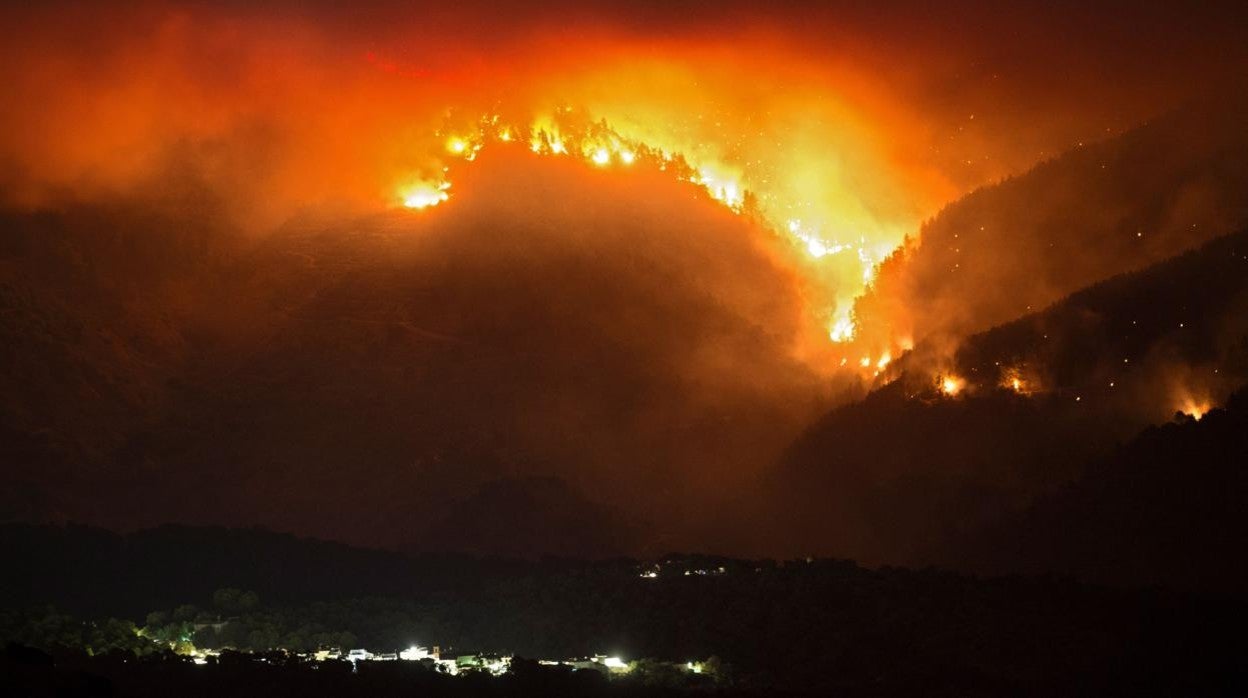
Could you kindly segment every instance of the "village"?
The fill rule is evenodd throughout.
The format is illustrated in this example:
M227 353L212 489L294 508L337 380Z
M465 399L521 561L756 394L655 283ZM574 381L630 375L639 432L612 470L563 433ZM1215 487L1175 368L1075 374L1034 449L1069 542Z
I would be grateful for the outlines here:
M361 663L384 662L413 662L435 672L452 676L472 674L504 675L511 671L514 654L444 652L440 646L427 647L413 645L398 651L374 651L357 647L344 652L340 649L326 649L313 652L293 652L278 650L268 653L242 653L231 650L197 649L189 654L194 664L205 665L219 663L223 655L248 655L255 661L266 663L305 663L348 662L357 673ZM638 665L639 661L627 661L618 656L595 655L587 657L556 659L537 659L539 666L564 667L571 671L595 671L609 678L629 675ZM718 664L717 660L676 662L644 660L647 667L661 669L667 672L694 675L713 674Z

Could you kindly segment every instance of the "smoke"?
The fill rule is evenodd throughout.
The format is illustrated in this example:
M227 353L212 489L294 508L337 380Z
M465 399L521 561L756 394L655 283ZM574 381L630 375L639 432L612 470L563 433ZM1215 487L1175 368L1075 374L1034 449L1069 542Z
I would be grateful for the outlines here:
M403 185L443 176L446 130L492 114L523 128L569 107L664 152L683 154L699 172L751 192L767 223L783 231L792 224L824 248L844 247L849 254L824 256L806 269L812 319L828 327L862 290L864 265L876 264L939 205L971 186L1017 171L1046 154L1127 126L1173 103L1198 74L1214 81L1211 54L1236 43L1222 31L1206 32L1196 47L1187 33L1157 49L1150 40L1169 24L1156 12L1136 13L1136 32L1108 31L1069 45L1059 60L1098 66L1058 91L1045 71L1055 64L1043 49L1066 23L1116 26L1110 9L1100 18L1027 7L1003 15L973 3L935 14L829 6L818 11L783 5L770 13L729 2L684 14L647 4L629 9L561 3L537 9L469 3L437 8L384 2L350 9L331 3L268 6L151 3L117 9L76 2L5 11L6 92L12 97L0 124L0 173L8 202L36 208L70 196L93 198L157 189L171 149L195 161L199 175L225 204L234 222L254 232L269 230L300 211L366 211L398 204ZM1104 51L1134 52L1139 42L1151 48L1147 64L1104 60ZM1201 30L1229 26L1212 10L1184 16Z
M1243 205L1248 179L1242 165L1248 149L1240 124L1248 108L1241 101L1192 104L1122 136L1078 148L1060 158L1039 165L1027 173L977 191L947 207L883 265L871 290L857 303L856 314L862 327L860 340L871 348L896 346L899 337L940 346L949 357L961 338L1022 316L1041 311L1071 293L1109 277L1147 267L1237 229L1248 220L1248 209Z
M1153 86L1149 70L1107 71L1060 93L1044 78L1047 24L1018 38L1008 17L913 16L909 10L758 8L732 2L679 13L665 6L411 6L140 4L124 8L72 3L5 9L0 52L7 106L0 114L0 179L7 215L24 230L5 250L13 333L25 350L6 367L5 429L30 443L23 459L64 464L45 480L64 515L126 526L171 519L271 525L360 542L406 543L491 481L540 475L571 482L581 494L649 523L649 540L720 545L717 511L742 496L794 435L842 390L828 328L862 290L871 268L944 202L1110 121L1131 123L1174 95L1178 81ZM522 129L573 117L688 163L689 173L660 158L639 167L528 153L525 142L448 153L448 139L507 123ZM410 186L448 184L447 201L415 212L401 208ZM737 211L712 199L716 185L752 195ZM912 317L934 317L919 296L895 300ZM1195 188L1176 211L1205 205ZM1092 40L1063 61L1096 56ZM59 299L72 275L76 302Z
M25 372L8 371L6 422L31 435L51 421L72 468L47 468L63 517L126 526L170 520L224 523L254 522L359 542L419 545L420 532L452 515L456 503L494 480L540 475L562 479L588 498L650 524L649 539L690 540L710 512L745 486L828 400L826 377L806 362L820 336L810 336L788 248L774 233L720 206L696 187L658 173L606 172L577 161L544 159L521 147L487 153L457 183L456 206L336 218L319 215L298 219L261 239L215 236L208 259L181 258L194 242L172 228L187 211L144 219L113 213L24 221L26 238L11 257L70 255L87 260L91 304L39 306L12 317ZM7 283L55 296L66 259L60 265L8 275ZM64 332L38 330L49 310L66 315ZM113 337L103 348L81 340L82 333ZM32 447L31 467L54 456ZM134 255L150 261L132 270L124 260ZM105 255L92 238L111 239ZM117 393L118 381L137 386Z

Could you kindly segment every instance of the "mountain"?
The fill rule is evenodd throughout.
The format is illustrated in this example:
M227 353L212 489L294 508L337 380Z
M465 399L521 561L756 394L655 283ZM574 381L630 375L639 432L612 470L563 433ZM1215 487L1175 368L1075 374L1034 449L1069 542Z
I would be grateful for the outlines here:
M236 588L256 592L262 601L282 605L351 597L424 594L480 588L526 565L501 559L481 560L467 556L439 554L408 555L295 536L256 528L239 529L169 525L123 534L83 525L68 526L0 524L0 553L5 561L5 570L0 576L0 593L8 610L46 604L89 616L112 615L141 619L148 611L185 603L204 604L218 588Z
M562 557L600 558L622 556L644 548L640 527L620 512L598 505L560 479L547 477L505 478L487 483L471 495L455 504L445 518L431 526L426 537L408 546L416 551L443 550L522 558L541 554Z
M1074 482L1041 497L1023 511L994 524L979 540L980 570L1066 574L1101 583L1162 586L1170 588L1241 597L1248 593L1248 560L1241 549L1248 532L1248 519L1243 506L1248 496L1248 390L1232 394L1225 407L1212 410L1199 419L1189 418L1149 429L1092 464Z
M772 501L771 516L784 523L771 533L795 552L844 555L877 562L968 565L974 536L1032 505L1039 498L1083 476L1085 466L1113 456L1115 447L1151 424L1170 420L1178 412L1201 415L1248 381L1248 235L1247 231L1224 237L1149 268L1100 282L1043 310L966 339L951 360L933 343L923 343L888 367L875 390L862 401L831 410L794 443L764 487ZM954 396L939 389L943 377L955 377L961 389Z
M1248 115L1248 100L1237 94L1192 104L1106 141L1085 143L1024 173L980 189L948 205L881 266L871 289L856 305L855 314L864 346L888 346L904 336L918 343L929 338L961 338L1043 308L1069 294L1108 277L1148 266L1248 224L1248 133L1242 126Z
M126 477L112 464L114 454L125 448L129 435L157 421L174 398L180 375L204 355L219 348L198 289L221 287L218 262L235 243L229 234L213 224L212 203L192 200L169 206L138 202L109 205L69 205L60 210L0 213L0 408L0 457L7 465L0 493L0 518L49 519L88 515L104 483Z
M939 346L921 345L897 362L885 380L901 376L907 383L930 381L930 375L943 371L965 378L969 392L996 387L1015 389L1023 394L1048 393L1079 401L1081 407L1145 422L1167 421L1176 411L1198 412L1224 400L1234 390L1248 381L1248 229L1219 238L1141 271L1118 275L1073 294L1052 306L971 337L961 343L951 360L941 360Z
M175 201L68 202L50 211L0 210L0 453L13 466L0 473L0 518L25 521L77 521L125 530L171 522L205 525L258 525L370 546L418 548L438 529L469 530L459 503L486 513L501 510L470 499L493 483L545 478L564 482L584 505L575 518L532 528L533 555L571 551L541 531L603 525L580 540L632 545L674 536L694 540L693 524L776 454L826 402L814 370L790 351L801 326L801 299L791 276L766 250L781 244L773 234L662 172L607 172L584 163L535 156L521 148L484 156L458 180L454 206L363 214L307 213L266 234L237 230L194 185ZM519 498L509 508L546 514L525 487L493 490ZM629 535L596 510L624 511L647 530Z

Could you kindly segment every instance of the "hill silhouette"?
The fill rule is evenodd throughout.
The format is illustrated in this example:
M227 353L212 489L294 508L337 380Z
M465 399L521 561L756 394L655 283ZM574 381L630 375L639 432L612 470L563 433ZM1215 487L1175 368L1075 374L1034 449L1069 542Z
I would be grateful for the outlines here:
M1079 399L1083 407L1151 422L1168 420L1175 412L1219 404L1248 378L1248 230L1215 240L1146 269L1113 277L1068 296L1050 307L973 336L961 343L951 361L939 358L942 348L923 344L895 363L888 377L900 377L911 386L943 371L963 377L970 392L997 387L1012 388L1015 378L1022 393L1051 393Z
M23 521L83 521L125 529L165 523L253 523L372 546L588 556L701 545L708 551L843 555L869 562L957 562L965 535L1025 507L1149 424L1216 404L1247 379L1243 233L1141 271L1105 281L1038 312L1065 293L1189 248L1242 217L1245 138L1233 104L1222 111L1192 106L1106 143L1090 145L955 203L926 227L920 243L886 264L865 304L903 302L933 322L932 337L890 366L875 394L825 415L828 386L790 354L799 303L791 282L760 250L768 233L666 180L587 179L568 162L502 162L458 183L468 218L298 219L269 237L245 238L222 223L217 204L192 180L172 200L77 204L38 214L6 211L0 253L0 421L0 518ZM682 207L600 209L600 202L632 187ZM933 384L941 372L957 373L969 386L956 400L944 400ZM947 278L933 271L968 254L985 276ZM936 334L965 332L1010 320L953 347ZM536 192L503 186L540 167ZM1020 374L1025 394L1001 388L1009 370ZM752 484L780 455L781 464L757 493ZM557 194L570 205L550 212L539 204ZM536 207L539 225L513 228ZM957 301L969 311L945 314L943 305Z
M1026 509L994 524L980 539L979 563L984 570L1065 574L1102 583L1122 585L1153 585L1240 597L1248 593L1248 563L1241 548L1248 531L1248 518L1243 507L1248 487L1248 389L1232 395L1224 408L1213 409L1198 420L1189 417L1148 429L1107 456L1090 464L1077 480L1042 497Z
M30 521L78 521L125 529L164 523L257 524L366 545L415 548L444 522L463 532L455 510L493 483L552 477L585 501L570 528L607 527L580 539L579 556L602 554L589 544L611 538L624 546L674 531L692 538L688 523L773 458L823 404L823 386L789 348L801 321L801 300L790 276L763 249L780 244L770 233L662 172L608 172L584 163L537 157L521 148L487 155L458 181L455 208L354 217L309 214L266 236L249 237L229 227L209 196L192 181L173 201L128 200L109 205L71 203L47 212L0 211L0 344L0 454L13 466L0 473L0 518ZM595 512L620 509L650 526L632 538ZM528 554L569 553L567 540L534 534ZM533 493L515 487L517 508Z
M986 530L1019 515L1040 498L1084 477L1085 468L1117 454L1116 447L1150 425L1170 421L1177 411L1200 412L1225 402L1234 388L1248 383L1248 327L1244 323L1248 284L1248 234L1241 231L1143 270L1113 278L1071 295L1047 309L966 339L952 360L939 358L942 352L923 343L891 365L880 386L862 401L832 410L793 445L767 485L783 532L775 535L799 550L907 564L970 565ZM1149 584L1171 579L1141 562L1114 575L1097 573L1090 578ZM1214 459L1191 468L1233 468L1239 458L1229 440L1223 453L1211 448L1192 457ZM1194 477L1188 485L1193 502L1200 491L1215 499L1226 480ZM1241 579L1224 569L1196 587L1244 590ZM936 384L941 374L962 376L964 387L956 396L943 395ZM1197 568L1220 569L1217 554L1210 553ZM1007 536L995 539L1000 551L1017 550ZM1065 561L1053 568L1079 573L1079 566ZM1036 525L1028 535L1044 539L1043 526ZM1039 563L1024 567L1033 573L1047 568ZM1057 551L1049 560L1070 560ZM1096 506L1085 500L1085 515Z
M469 556L445 554L405 555L253 528L241 529L168 525L122 534L87 525L0 524L0 543L6 570L0 577L0 588L7 608L16 609L47 604L90 617L108 615L140 619L151 610L187 603L204 604L218 588L235 588L253 591L262 599L275 604L295 604L337 598L440 593L449 589L474 590L516 570L519 563L502 559L484 561Z
M717 657L741 689L869 695L914 695L935 684L957 695L1064 694L1094 685L1100 693L1232 693L1243 684L1243 603L1161 592L1114 590L1047 578L978 579L936 570L869 569L838 559L776 561L674 556L640 564L632 561L512 561L455 556L412 557L259 531L171 526L120 536L92 528L0 526L0 554L6 562L0 620L0 640L17 640L51 653L59 666L115 675L120 685L174 674L182 659L171 656L154 666L130 654L98 653L94 663L84 649L122 640L83 630L113 623L102 614L119 614L155 632L169 622L194 618L216 628L196 627L195 643L264 652L279 648L308 651L329 637L385 652L417 642L442 645L444 652L514 652L528 658L566 658L607 651L629 658L680 662ZM213 668L193 667L196 682L222 675ZM1 667L30 654L9 649ZM638 576L639 569L659 570L654 578ZM266 661L288 664L275 652Z
M1026 172L978 190L948 205L881 266L873 286L854 308L863 341L867 346L887 346L890 339L907 336L918 342L931 338L960 338L1041 309L1078 289L1115 275L1149 266L1248 223L1248 133L1242 128L1248 105L1241 95L1194 103L1103 142L1085 143Z

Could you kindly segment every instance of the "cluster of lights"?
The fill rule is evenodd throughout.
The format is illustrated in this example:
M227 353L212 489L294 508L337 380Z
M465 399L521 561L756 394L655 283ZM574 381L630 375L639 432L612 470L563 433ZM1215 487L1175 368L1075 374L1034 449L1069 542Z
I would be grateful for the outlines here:
M431 662L436 671L453 677L478 672L485 672L493 676L502 676L510 671L513 655L468 655L451 658L443 658L437 647L431 653L427 648L416 645L412 645L396 653L377 653L361 648L353 649L345 653L338 649L320 649L314 652L285 652L290 656L313 662L333 662L343 660L350 662L356 672L360 663L403 661L414 662L420 661ZM610 675L625 675L633 670L634 664L617 655L597 655L587 658L558 660L539 659L537 663L548 666L570 666L576 668L598 666L604 668ZM670 663L673 668L694 674L705 674L712 668L700 661L688 661L681 663ZM189 653L195 665L207 665L210 659L219 657L222 651L213 649L203 650L196 649ZM260 657L258 661L267 663L268 658Z

